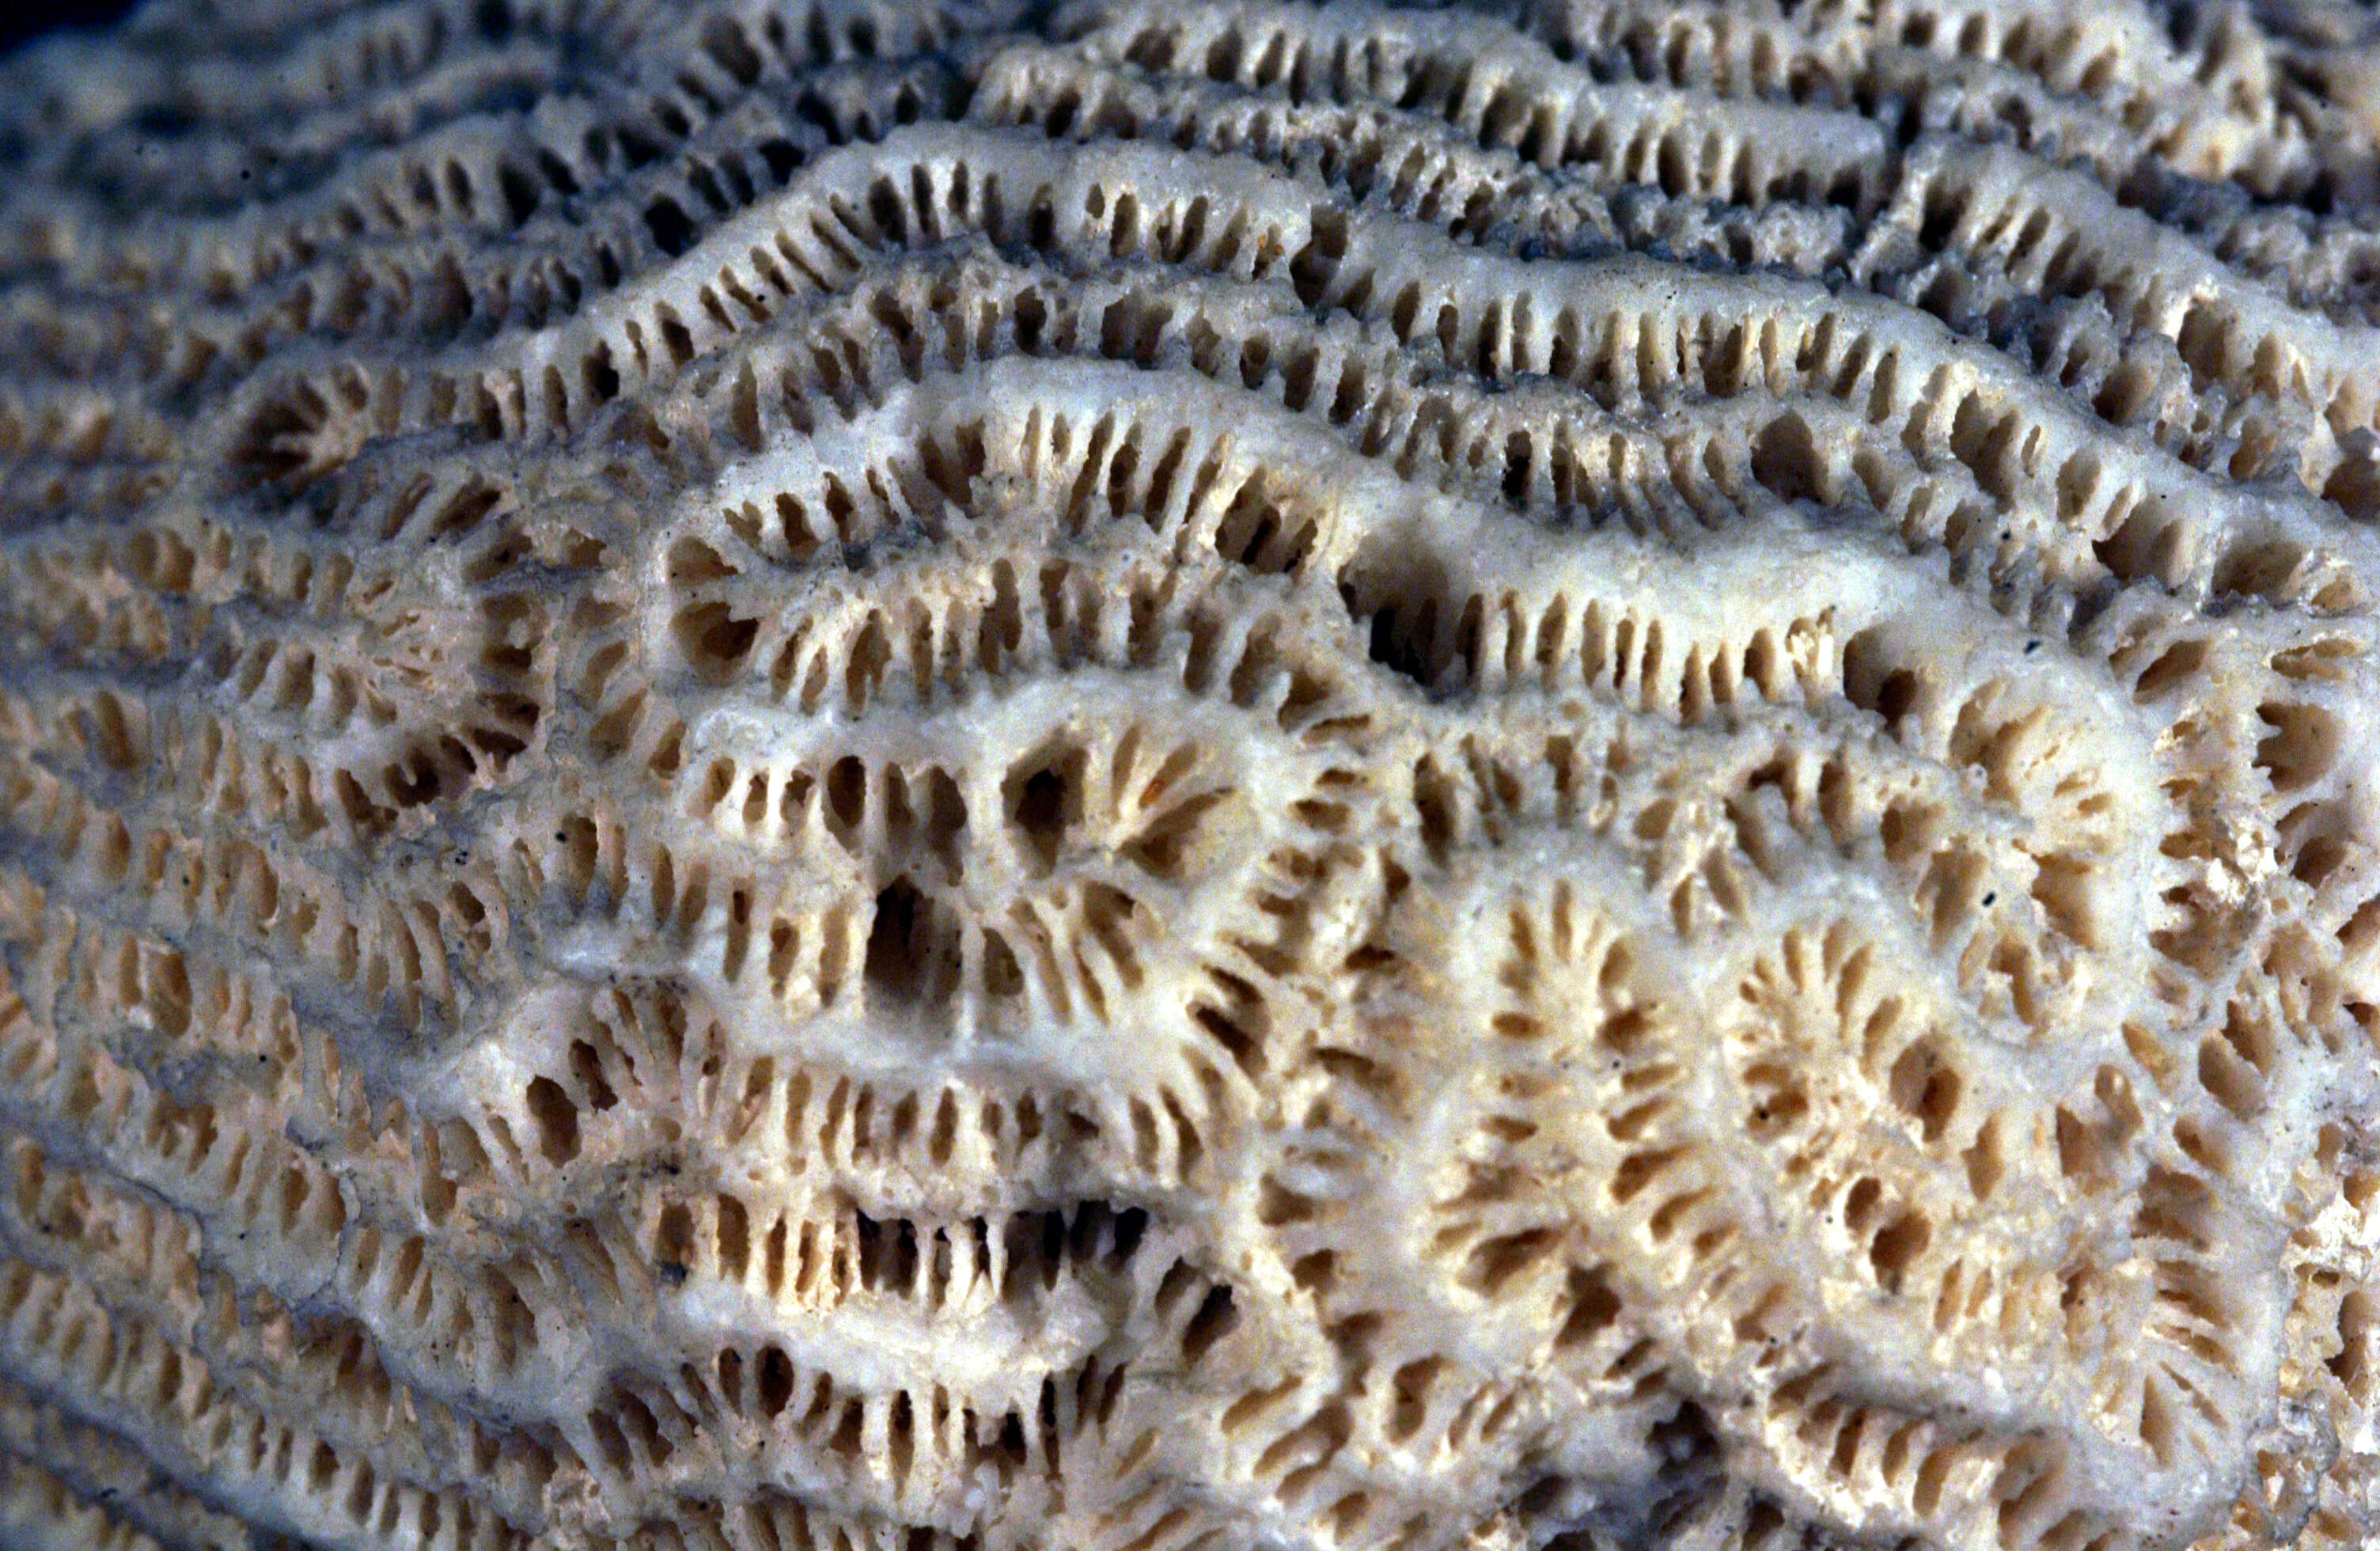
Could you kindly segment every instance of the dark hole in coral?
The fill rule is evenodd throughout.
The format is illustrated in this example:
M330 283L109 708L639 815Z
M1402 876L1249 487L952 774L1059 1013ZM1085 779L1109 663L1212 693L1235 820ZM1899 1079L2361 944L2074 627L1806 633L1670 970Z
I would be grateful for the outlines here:
M669 198L661 198L646 208L645 219L654 241L666 257L678 257L693 245L694 236L693 224L681 206Z

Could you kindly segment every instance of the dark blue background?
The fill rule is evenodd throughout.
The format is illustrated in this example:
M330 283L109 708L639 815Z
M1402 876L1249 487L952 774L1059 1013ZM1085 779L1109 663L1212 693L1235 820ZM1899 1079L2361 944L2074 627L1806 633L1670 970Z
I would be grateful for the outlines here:
M45 31L59 26L99 27L113 23L133 8L130 0L0 0L0 50L6 50Z

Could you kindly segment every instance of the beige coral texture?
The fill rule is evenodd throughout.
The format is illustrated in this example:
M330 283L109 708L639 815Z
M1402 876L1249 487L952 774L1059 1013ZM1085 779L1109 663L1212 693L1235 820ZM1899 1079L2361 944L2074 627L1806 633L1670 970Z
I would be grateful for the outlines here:
M42 1551L2262 1551L2380 1545L2380 22L2345 6L1914 0L1487 0L1467 10L1238 0L159 1L115 32L61 38L0 67L0 1544Z

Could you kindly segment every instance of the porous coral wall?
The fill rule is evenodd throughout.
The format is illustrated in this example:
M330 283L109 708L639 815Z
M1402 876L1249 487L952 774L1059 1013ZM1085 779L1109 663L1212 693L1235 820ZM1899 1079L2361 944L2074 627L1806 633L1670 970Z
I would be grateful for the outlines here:
M0 1541L34 1547L1075 1548L2348 1548L2380 1533L2372 1205L2380 990L2380 52L2350 7L1499 0L1465 10L1142 0L1073 5L164 0L116 36L55 43L0 73Z

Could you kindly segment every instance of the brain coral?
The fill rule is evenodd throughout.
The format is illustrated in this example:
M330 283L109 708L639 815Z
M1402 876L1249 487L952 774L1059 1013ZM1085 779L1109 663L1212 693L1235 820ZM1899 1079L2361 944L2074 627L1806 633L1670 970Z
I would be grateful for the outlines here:
M19 1546L773 1551L1275 1548L2055 1551L2368 1546L2380 1535L2380 25L2323 2L2078 7L1976 0L1488 0L1463 11L1267 0L159 1L117 34L47 43L0 79L0 1541Z

